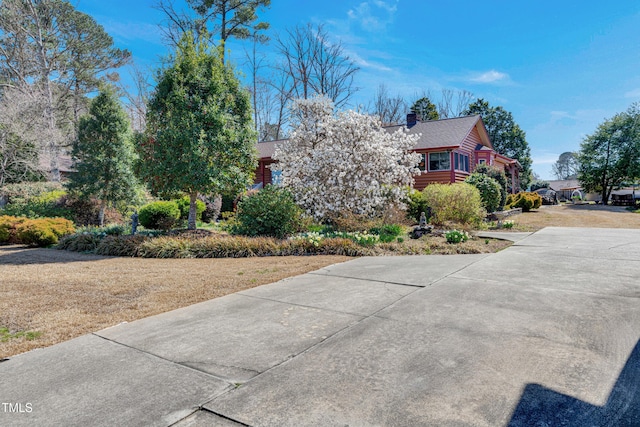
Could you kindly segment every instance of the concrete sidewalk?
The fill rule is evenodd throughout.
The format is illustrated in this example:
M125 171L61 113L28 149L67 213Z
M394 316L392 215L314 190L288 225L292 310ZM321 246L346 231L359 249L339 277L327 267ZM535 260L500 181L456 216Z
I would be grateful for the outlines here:
M640 230L548 228L529 236L522 236L512 247L492 255L367 257L128 324L123 324L45 349L22 354L0 364L0 426L421 426L640 425Z

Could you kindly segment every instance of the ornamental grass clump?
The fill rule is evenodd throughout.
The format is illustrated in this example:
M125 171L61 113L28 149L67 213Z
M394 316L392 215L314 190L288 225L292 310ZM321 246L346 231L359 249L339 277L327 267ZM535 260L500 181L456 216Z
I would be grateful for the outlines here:
M61 239L56 247L59 249L77 252L94 252L100 243L102 238L98 235L87 232L78 233L67 236Z
M149 239L148 237L140 235L109 235L100 240L94 252L99 255L114 256L120 256L133 257L138 256L138 251L141 244Z

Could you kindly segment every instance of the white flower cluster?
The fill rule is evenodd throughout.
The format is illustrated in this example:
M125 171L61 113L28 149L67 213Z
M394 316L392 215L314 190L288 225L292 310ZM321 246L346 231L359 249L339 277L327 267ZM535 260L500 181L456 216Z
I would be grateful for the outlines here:
M293 132L288 140L278 145L273 158L279 162L277 166L282 172L282 185L288 187L293 193L297 203L317 220L346 212L355 214L372 216L378 213L386 206L393 205L400 206L405 195L404 186L413 185L413 175L420 173L417 167L421 155L409 151L415 146L419 135L408 135L405 129L390 133L381 128L381 124L375 117L352 111L334 113L334 106L328 98L317 97L312 99L295 101L292 108Z

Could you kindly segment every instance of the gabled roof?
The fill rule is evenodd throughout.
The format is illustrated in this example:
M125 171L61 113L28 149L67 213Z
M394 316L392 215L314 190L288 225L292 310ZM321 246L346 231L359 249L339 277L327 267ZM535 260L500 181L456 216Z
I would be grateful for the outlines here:
M258 157L261 159L268 159L272 158L275 152L276 144L280 142L287 141L285 140L276 140L272 141L259 142L257 145L258 153Z
M549 187L553 190L558 191L570 189L581 188L580 182L576 179L571 179L567 180L554 180L548 181Z
M421 134L413 150L445 148L452 148L459 147L470 133L476 128L478 132L481 142L480 146L492 150L493 148L489 137L480 115L469 116L422 122L418 122L409 128L408 134ZM271 159L275 151L276 144L285 140L262 142L257 144L260 159ZM383 128L388 132L392 133L402 128L407 128L406 124L390 126Z
M460 146L466 137L471 133L474 128L477 128L483 146L493 149L487 131L479 115L469 116L430 121L418 122L409 128L409 134L422 134L414 149L418 150L423 149L431 149L445 147L456 147ZM400 128L406 128L405 124L387 127L384 129L393 133Z

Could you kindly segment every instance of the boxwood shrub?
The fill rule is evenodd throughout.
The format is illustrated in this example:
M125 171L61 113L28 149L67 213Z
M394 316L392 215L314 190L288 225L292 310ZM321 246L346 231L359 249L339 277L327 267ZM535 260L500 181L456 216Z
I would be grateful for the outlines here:
M139 223L145 228L157 230L159 229L166 230L170 229L177 225L179 219L181 214L178 204L174 201L155 201L157 202L152 202L142 207L139 212Z
M301 230L303 223L303 212L295 203L292 195L287 189L273 185L268 185L263 189L255 193L242 197L237 206L236 221L232 229L232 233L250 236L268 236L282 238L289 236Z

